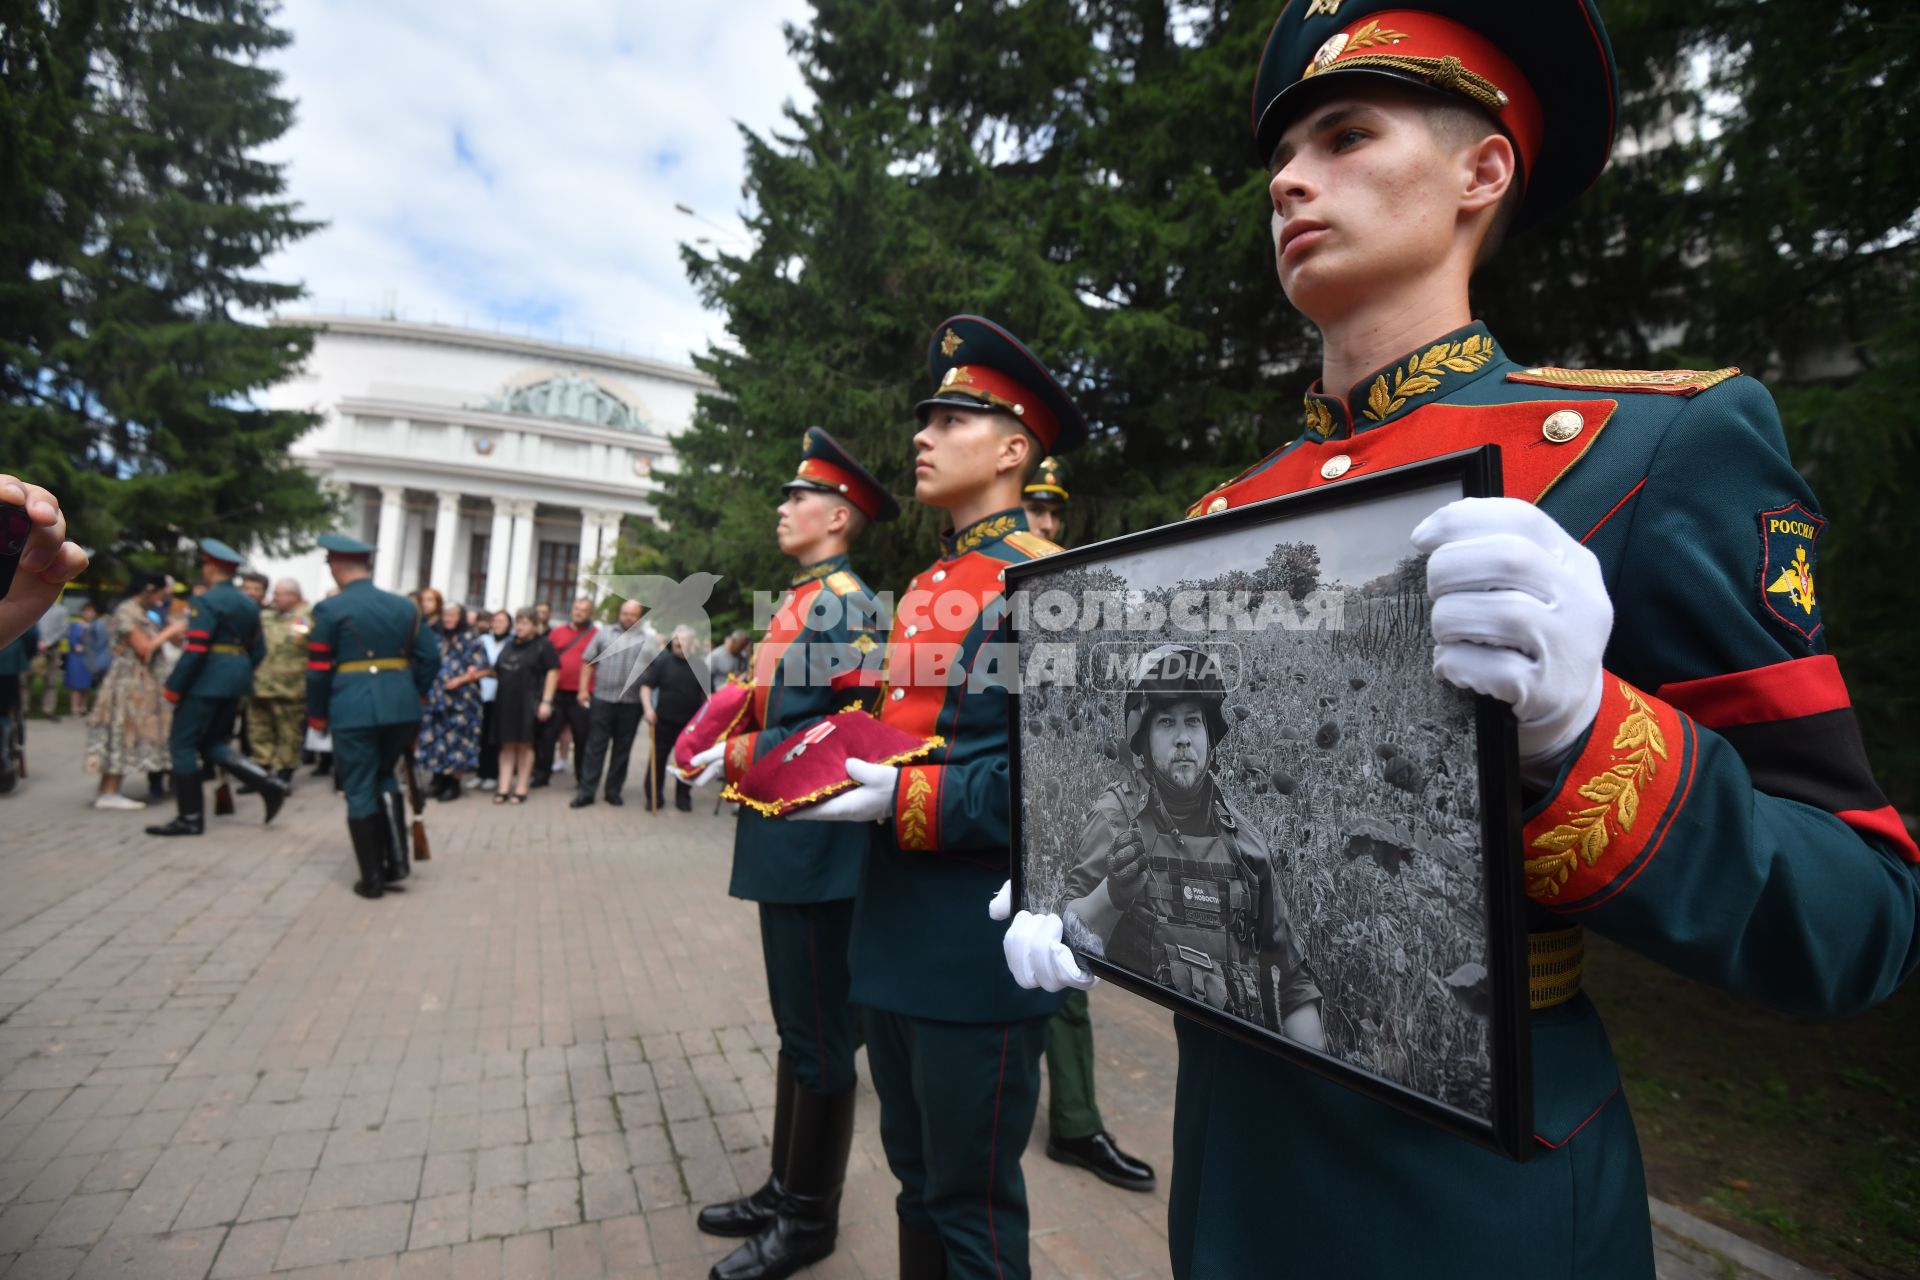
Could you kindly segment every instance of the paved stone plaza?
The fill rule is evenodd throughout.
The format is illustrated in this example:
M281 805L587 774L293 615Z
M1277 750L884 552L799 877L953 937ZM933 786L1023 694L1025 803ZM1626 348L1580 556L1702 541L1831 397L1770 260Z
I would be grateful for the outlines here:
M401 1280L621 1276L692 1280L732 1247L694 1230L693 1208L756 1186L766 1171L774 1040L761 976L754 908L725 896L732 823L706 792L691 815L606 806L569 812L566 774L522 808L471 797L429 812L434 855L404 892L373 903L356 898L340 805L323 782L306 779L271 829L250 797L200 839L154 840L140 829L166 815L91 810L92 780L80 772L82 729L72 721L30 726L31 779L0 803L0 1275L9 1280L115 1276L221 1280L271 1274ZM1123 1192L1044 1159L1044 1107L1027 1157L1036 1277L1167 1276L1163 1196ZM1170 1016L1106 987L1093 993L1102 1112L1126 1147L1168 1171L1174 1046ZM876 1104L864 1077L839 1252L809 1275L882 1278L894 1274L893 1186L878 1145ZM1748 1272L1661 1229L1663 1280L1791 1273L1759 1257Z

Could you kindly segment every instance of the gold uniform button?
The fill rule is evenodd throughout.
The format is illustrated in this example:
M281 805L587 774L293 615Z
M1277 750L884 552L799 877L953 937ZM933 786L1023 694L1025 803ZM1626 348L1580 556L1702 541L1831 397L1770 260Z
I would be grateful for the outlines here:
M1551 442L1558 444L1569 442L1580 434L1584 426L1584 418L1579 412L1571 410L1559 410L1547 416L1543 423L1542 432L1544 437Z
M905 629L904 635L910 639L916 635L918 630L917 625L909 625Z
M1206 514L1215 514L1227 509L1229 504L1228 500L1223 496L1214 498L1206 509Z
M943 582L947 575L945 570L938 570L932 576L932 581L937 582Z
M1352 466L1352 461L1349 455L1343 454L1336 454L1324 462L1320 469L1320 473L1323 478L1329 480L1336 479L1346 474Z
M896 688L891 691L890 697L894 701L899 701L903 699L906 691L902 688Z

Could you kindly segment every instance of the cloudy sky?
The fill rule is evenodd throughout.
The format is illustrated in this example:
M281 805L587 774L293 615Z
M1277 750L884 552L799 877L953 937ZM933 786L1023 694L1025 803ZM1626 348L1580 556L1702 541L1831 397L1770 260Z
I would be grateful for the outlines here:
M310 299L299 309L368 315L390 304L403 318L527 332L677 361L724 334L720 318L704 311L686 280L676 246L702 235L740 247L742 152L734 121L763 133L778 124L783 103L804 98L800 78L787 56L781 21L804 22L811 12L803 0L538 0L286 0L280 19L294 43L271 59L298 108L297 125L267 154L287 163L290 195L328 225L268 263L274 278L304 280ZM676 212L675 203L689 204L708 222Z

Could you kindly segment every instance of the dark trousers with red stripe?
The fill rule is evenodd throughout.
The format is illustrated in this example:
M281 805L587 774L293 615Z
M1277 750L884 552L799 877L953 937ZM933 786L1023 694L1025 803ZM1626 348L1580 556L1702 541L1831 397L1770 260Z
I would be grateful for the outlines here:
M852 899L814 903L760 903L760 925L771 1006L783 1053L791 1060L798 1082L818 1092L835 1093L855 1085L853 1013L848 1003L849 980L848 953L853 904Z
M1024 1280L1029 1276L1028 1213L1021 1160L1039 1105L1040 1062L1047 1044L1048 1017L998 1024L948 1023L869 1009L864 1011L869 1064L881 1108L881 1137L891 1170L901 1183L896 1210L906 1227L939 1233L945 1247L949 1280Z

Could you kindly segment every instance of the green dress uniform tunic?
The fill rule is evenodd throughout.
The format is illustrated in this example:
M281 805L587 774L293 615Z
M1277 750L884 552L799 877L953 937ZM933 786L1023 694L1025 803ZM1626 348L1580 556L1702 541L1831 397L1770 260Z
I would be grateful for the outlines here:
M853 1021L848 1002L847 954L854 898L869 834L862 824L782 821L741 805L736 827L730 895L758 903L770 1001L782 1048L801 1084L821 1092L836 1092L855 1084ZM755 653L753 701L758 731L729 737L723 758L728 782L737 781L751 765L797 733L859 699L868 672L864 656L874 648L879 606L844 554L799 570Z
M349 819L370 817L382 811L382 792L397 795L401 789L394 773L396 763L417 732L423 700L439 668L439 644L431 630L421 624L417 608L406 597L380 589L364 578L348 583L338 594L315 605L308 649L306 692L308 717L327 720L334 744L335 768L346 797Z
M257 605L230 582L220 582L192 599L183 653L164 685L166 699L176 704L169 735L172 770L179 776L213 772L214 767L240 758L231 741L240 701L252 692L253 670L267 654Z
M1795 1013L1846 1014L1884 999L1920 962L1920 854L1874 783L1819 613L1815 565L1824 518L1789 457L1771 397L1736 371L1577 371L1516 365L1477 323L1402 357L1340 395L1308 392L1304 435L1194 505L1195 517L1488 443L1500 446L1505 496L1533 501L1598 556L1615 612L1599 718L1555 781L1527 810L1522 844L1536 930L1589 926L1685 975ZM1488 1153L1190 1021L1176 1018L1180 1055L1169 1229L1174 1274L1193 1278L1399 1276L1413 1256L1427 1277L1652 1277L1647 1197L1635 1136L1608 1040L1576 981L1533 992L1534 1147L1526 1164Z
M1057 552L1057 546L1026 531L1024 512L1014 507L942 538L942 557L910 581L892 621L881 720L919 736L939 735L947 745L898 771L893 822L873 829L854 915L851 952L853 1002L866 1011L869 1060L882 1107L881 1135L890 1166L902 1185L896 1206L905 1227L940 1235L952 1277L1020 1277L1028 1274L1026 1193L1019 1163L1034 1119L1047 1023L1062 997L1016 986L1002 959L1001 926L988 919L986 904L1010 873L1008 686L1015 677L1004 615L997 610L1004 590L1003 566Z
M312 621L310 607L304 601L285 614L271 607L260 610L267 655L253 674L253 695L248 705L249 738L256 762L275 770L291 770L299 766L305 726L303 673Z

